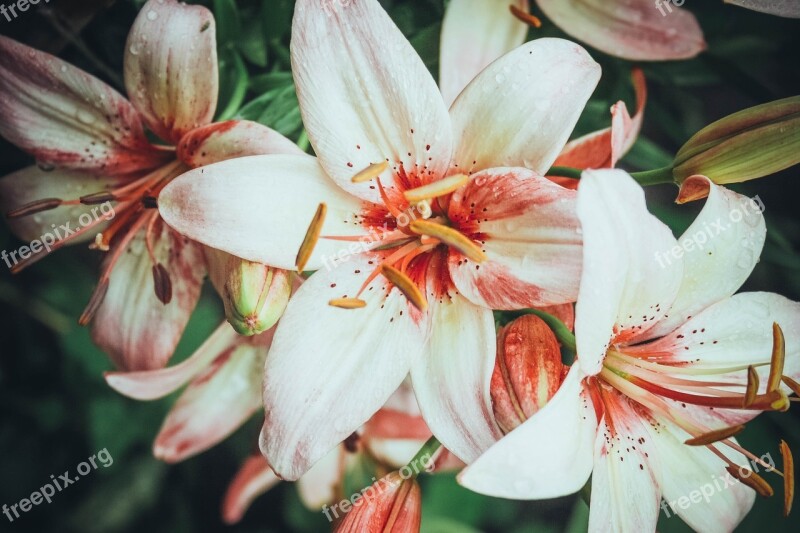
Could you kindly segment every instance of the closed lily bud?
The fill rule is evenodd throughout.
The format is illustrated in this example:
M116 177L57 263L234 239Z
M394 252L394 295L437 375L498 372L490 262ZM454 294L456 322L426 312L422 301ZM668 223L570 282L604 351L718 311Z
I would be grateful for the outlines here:
M206 248L206 256L211 282L223 300L227 320L240 335L252 335L260 333L272 327L284 312L291 293L291 280L287 271L272 268L262 264L248 261L218 250Z
M490 390L495 417L500 428L507 434L538 411L553 397L560 386L567 372L567 367L562 363L559 344L553 332L542 319L534 315L524 315L499 330L497 342L497 355Z
M746 109L730 115L707 126L690 138L678 152L673 165L673 176L679 184L692 175L705 175L718 184L741 182L775 173L800 162L800 96L795 96Z
M355 501L350 510L333 529L337 533L374 533L387 532L406 533L419 531L421 520L421 492L419 484L414 477L404 478L399 472L395 471L382 478L358 495L354 495L350 501Z

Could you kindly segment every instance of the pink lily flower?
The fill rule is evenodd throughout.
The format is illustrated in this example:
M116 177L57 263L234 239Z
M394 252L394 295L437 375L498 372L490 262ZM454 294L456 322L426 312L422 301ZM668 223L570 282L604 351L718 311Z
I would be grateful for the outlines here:
M420 414L410 384L404 383L390 398L384 406L361 428L317 463L297 481L297 486L301 501L310 510L317 512L321 511L332 520L342 517L338 508L329 507L350 496L342 492L344 479L347 471L358 463L360 456L366 455L387 471L398 469L407 464L432 434ZM272 470L261 453L248 458L232 481L224 498L222 509L223 520L229 524L238 522L255 499L275 486L281 480ZM460 465L444 452L437 457L435 467L438 471L455 468Z
M92 324L92 336L120 369L141 370L163 367L170 358L199 297L206 266L201 246L175 233L162 222L154 204L159 192L169 181L186 170L234 156L272 152L301 153L287 138L259 124L243 121L211 122L217 102L218 82L214 18L206 8L168 0L153 0L144 5L128 36L125 57L125 82L129 100L96 78L55 57L0 36L0 134L36 158L38 164L13 173L0 181L0 208L11 214L9 225L22 240L32 240L57 231L58 240L17 262L12 269L15 273L64 245L93 240L93 247L107 252L97 288L79 322ZM102 203L114 204L113 220L90 215ZM145 126L169 145L152 144L145 135Z
M304 122L318 157L270 156L240 158L186 173L163 190L159 204L162 215L177 232L229 253L278 268L294 268L298 253L309 256L304 268L321 269L304 284L287 307L265 367L265 423L261 446L272 468L283 478L296 479L374 414L410 372L422 413L433 433L461 460L470 462L500 436L492 415L489 389L495 350L492 310L561 304L575 300L580 267L580 237L574 212L574 194L543 177L563 147L600 75L599 67L580 46L558 39L541 39L516 48L478 74L448 110L428 70L376 0L331 4L312 0L301 0L296 4L292 42L293 69ZM311 254L308 244L322 234Z
M459 474L462 485L485 494L520 499L552 498L578 491L592 475L589 531L654 531L660 509L677 514L697 531L731 531L749 511L755 495L751 487L766 495L773 489L752 469L774 467L739 445L733 436L742 429L741 425L763 411L788 409L790 388L800 376L800 304L773 293L735 293L754 268L764 243L766 229L760 209L749 199L698 176L689 179L708 188L708 199L701 213L678 242L666 226L647 212L641 187L621 170L585 171L578 192L578 212L584 232L584 266L575 324L578 359L551 400ZM707 502L675 506L676 500L717 480ZM784 342L775 335L774 322L785 332L785 348L773 349Z

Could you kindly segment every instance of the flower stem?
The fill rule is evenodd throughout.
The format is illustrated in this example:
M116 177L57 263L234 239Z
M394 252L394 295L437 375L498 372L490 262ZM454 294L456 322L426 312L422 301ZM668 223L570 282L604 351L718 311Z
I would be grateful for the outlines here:
M433 466L432 459L434 455L441 446L441 444L435 436L431 436L406 466L414 473L413 476L416 477L420 472L418 465L421 465L426 472L427 470Z
M582 170L577 168L561 166L553 166L547 171L546 176L555 176L572 178L576 179L580 179Z
M672 172L674 168L670 165L668 166L647 171L637 172L631 173L631 176L641 185L651 185L673 183L674 179Z
M554 316L538 309L531 308L507 313L507 316L510 316L512 320L521 316L529 314L535 315L542 319L551 329L561 344L565 347L569 349L574 353L576 352L576 343L574 334L569 329L561 320Z

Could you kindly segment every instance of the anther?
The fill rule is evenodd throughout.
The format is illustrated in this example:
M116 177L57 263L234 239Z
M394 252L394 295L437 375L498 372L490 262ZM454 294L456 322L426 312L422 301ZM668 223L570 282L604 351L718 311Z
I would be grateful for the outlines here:
M381 174L388 168L389 164L385 162L371 164L367 167L356 174L351 179L351 183L361 183L369 181L377 177Z
M63 201L57 198L47 198L31 202L11 211L7 212L6 217L9 218L16 218L30 215L45 211L51 210L62 205Z
M319 239L327 211L327 207L325 203L320 203L312 220L309 226L303 241L297 253L295 264L298 272L302 272L311 256L316 245Z
M476 243L459 232L449 227L433 222L425 220L414 220L409 226L412 231L417 234L432 237L457 250L474 262L481 263L487 260L487 256Z
M535 28L539 28L542 24L539 18L519 8L516 5L512 4L508 6L511 12L516 18L525 23Z
M409 189L403 192L406 199L411 203L415 203L445 195L453 192L463 186L469 181L470 177L465 174L457 174L413 189Z
M684 444L691 446L706 446L713 443L730 438L740 433L746 428L743 424L735 426L713 430L685 441Z
M353 309L362 308L366 306L366 301L356 298L339 298L337 299L332 299L327 303L331 306L336 307L344 309Z
M410 278L400 271L388 265L385 264L381 266L381 272L392 284L398 288L415 307L421 311L426 311L428 306L427 301L422 293L416 285Z

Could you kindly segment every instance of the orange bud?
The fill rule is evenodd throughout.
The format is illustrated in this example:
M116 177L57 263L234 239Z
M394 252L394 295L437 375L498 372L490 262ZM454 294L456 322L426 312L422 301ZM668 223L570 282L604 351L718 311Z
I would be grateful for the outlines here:
M358 495L354 495L350 500L344 500L338 504L339 510L347 512L333 530L337 533L359 533L390 532L403 533L419 531L421 519L421 492L418 482L412 477L405 479L396 471L382 478ZM348 512L343 508L353 501L352 507Z
M526 420L540 409L554 396L566 374L567 368L562 363L559 345L553 332L542 319L534 315L524 315L498 331L497 355L490 389L494 412L498 424L503 431L508 433Z

